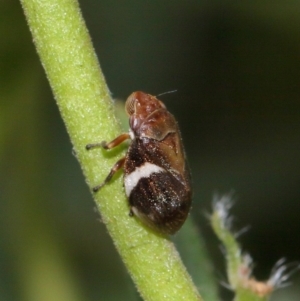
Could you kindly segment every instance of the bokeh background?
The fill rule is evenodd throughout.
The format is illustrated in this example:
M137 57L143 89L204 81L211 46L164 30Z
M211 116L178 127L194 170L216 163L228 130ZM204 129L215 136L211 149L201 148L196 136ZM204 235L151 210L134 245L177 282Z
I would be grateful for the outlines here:
M176 93L165 95L161 97L179 121L194 182L194 202L192 214L205 239L214 264L217 279L222 282L225 278L224 263L219 243L210 228L204 213L210 210L213 192L225 193L235 191L236 201L232 211L235 216L235 230L250 225L250 229L240 239L243 249L251 254L255 262L255 275L260 279L267 278L272 267L279 258L286 257L289 262L300 260L300 155L300 2L291 0L263 1L157 1L142 1L84 0L80 4L103 70L112 93L116 98L125 99L132 91L141 90L155 94L177 89ZM138 300L130 279L98 215L77 161L72 154L72 148L34 47L19 2L15 0L0 0L0 300L13 301ZM294 301L300 298L300 273L292 277L293 285L275 293L271 301ZM231 300L232 294L221 288L222 300Z

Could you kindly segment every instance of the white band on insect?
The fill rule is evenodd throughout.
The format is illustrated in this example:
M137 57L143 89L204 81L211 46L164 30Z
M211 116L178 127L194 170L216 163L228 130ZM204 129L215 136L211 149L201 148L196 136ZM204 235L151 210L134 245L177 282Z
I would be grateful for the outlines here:
M146 178L150 176L151 174L156 173L162 172L166 171L162 168L156 165L151 163L145 162L142 166L138 167L132 172L124 177L124 182L125 190L127 197L129 197L131 192L137 184L141 178Z

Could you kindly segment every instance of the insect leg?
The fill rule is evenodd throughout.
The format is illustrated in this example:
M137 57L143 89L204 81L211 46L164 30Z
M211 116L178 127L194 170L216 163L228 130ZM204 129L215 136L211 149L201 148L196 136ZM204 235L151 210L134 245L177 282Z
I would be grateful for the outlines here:
M97 192L98 191L105 185L109 182L115 173L123 167L125 161L125 157L123 157L115 163L115 164L111 169L108 175L104 181L100 184L94 187L93 188L93 192Z
M99 142L101 143L96 143L88 144L86 145L86 149L89 150L98 147L102 147L105 149L111 149L117 146L126 140L130 138L130 137L129 133L123 133L110 142L108 143L105 141Z

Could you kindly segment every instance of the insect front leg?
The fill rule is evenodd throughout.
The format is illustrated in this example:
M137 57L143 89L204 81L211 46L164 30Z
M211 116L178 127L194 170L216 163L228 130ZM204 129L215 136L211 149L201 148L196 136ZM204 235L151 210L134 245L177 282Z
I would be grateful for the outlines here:
M128 139L130 139L130 137L129 133L124 133L113 139L111 142L107 143L106 141L101 141L103 142L97 143L87 144L86 147L87 150L90 150L97 147L101 147L108 150L109 149L111 149L117 146L123 142Z

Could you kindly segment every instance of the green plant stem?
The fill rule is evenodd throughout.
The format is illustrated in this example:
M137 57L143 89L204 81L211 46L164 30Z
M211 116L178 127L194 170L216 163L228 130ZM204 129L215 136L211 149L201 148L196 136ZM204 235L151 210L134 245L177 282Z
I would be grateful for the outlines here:
M120 133L119 125L114 116L112 101L93 49L92 44L80 12L77 1L73 0L21 0L22 5L39 55L45 70L78 159L81 164L89 188L99 184L105 177L112 166L123 154L121 148L111 152L99 150L85 151L85 145L89 143L104 140L110 140ZM167 238L154 233L145 227L135 218L130 218L128 214L129 210L122 186L121 177L114 180L95 195L95 200L104 222L136 285L144 300L202 300L185 269L174 246Z

